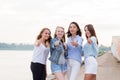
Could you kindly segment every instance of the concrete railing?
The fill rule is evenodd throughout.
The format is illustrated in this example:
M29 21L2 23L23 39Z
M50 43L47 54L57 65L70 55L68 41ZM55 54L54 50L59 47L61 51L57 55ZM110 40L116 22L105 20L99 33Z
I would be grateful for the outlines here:
M111 50L113 54L114 58L115 56L120 62L120 36L112 36L112 37Z

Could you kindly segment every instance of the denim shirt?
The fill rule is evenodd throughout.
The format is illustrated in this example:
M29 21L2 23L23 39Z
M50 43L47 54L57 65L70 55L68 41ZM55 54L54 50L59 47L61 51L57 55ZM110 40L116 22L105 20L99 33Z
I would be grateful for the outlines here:
M60 57L63 52L64 54L64 48L62 43L61 43L56 47L54 46L55 42L59 39L55 38L53 39L52 40L50 44L50 56L49 60L53 61L53 62L58 64L59 62ZM64 56L61 58L65 59Z
M52 54L55 48L54 43L55 45L55 43L58 39L56 37L52 39L50 43L50 56Z
M78 35L76 35L76 38L75 36L74 41L78 43L78 47L74 46L71 44L72 38L71 36L68 38L67 43L68 54L67 58L69 59L73 59L76 60L81 63L82 61L81 54L82 56L82 46L83 38Z
M92 56L96 58L98 55L98 50L97 41L95 37L93 36L91 37L92 43L91 44L87 42L84 46L84 50L83 48L84 52L85 59L86 58L90 56Z

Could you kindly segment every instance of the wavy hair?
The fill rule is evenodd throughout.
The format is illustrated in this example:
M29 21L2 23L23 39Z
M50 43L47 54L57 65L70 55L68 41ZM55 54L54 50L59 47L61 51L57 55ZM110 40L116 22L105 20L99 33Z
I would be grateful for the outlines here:
M49 36L48 40L44 41L46 42L44 43L49 42L49 44L52 38L51 36L51 32L49 28L43 28L40 32L38 36L37 35L37 40L38 40L42 37L42 33L46 30L48 30L50 32L50 36Z
M88 30L91 34L91 36L95 36L97 40L97 43L98 45L98 41L95 30L92 24L87 24L86 26L85 24L84 31L87 26ZM86 38L89 38L87 36L86 34Z

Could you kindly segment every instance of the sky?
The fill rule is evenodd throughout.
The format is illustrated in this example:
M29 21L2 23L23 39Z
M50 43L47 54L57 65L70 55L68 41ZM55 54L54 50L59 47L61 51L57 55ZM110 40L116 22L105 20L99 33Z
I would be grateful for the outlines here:
M96 31L96 32L99 42L100 45L111 46L112 36L120 36L120 0L0 0L0 42L11 43L20 43L33 44L36 38L40 31L43 27L49 27L53 35L55 30L56 26L63 26L65 29L66 32L68 28L70 23L73 21L77 22L79 25L82 31L82 36L84 40L84 42L86 41L84 29L84 26L87 24L93 24Z

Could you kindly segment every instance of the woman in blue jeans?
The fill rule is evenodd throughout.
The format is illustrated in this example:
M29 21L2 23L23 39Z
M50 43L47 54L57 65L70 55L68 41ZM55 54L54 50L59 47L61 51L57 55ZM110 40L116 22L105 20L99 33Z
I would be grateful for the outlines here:
M65 74L67 70L67 67L65 59L64 52L66 47L65 42L65 35L64 28L62 27L57 27L55 31L54 37L51 42L50 45L50 50L51 54L49 59L51 62L51 68L52 74L53 72L57 80L65 80Z

